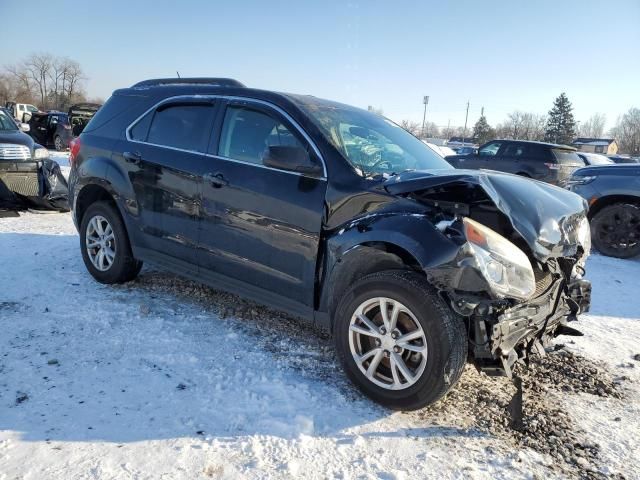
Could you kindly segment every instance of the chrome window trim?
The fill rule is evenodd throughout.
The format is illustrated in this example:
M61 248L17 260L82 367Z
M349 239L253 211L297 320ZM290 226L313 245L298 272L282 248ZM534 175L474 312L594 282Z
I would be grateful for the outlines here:
M203 155L204 156L258 167L267 169L320 180L327 180L327 173L326 164L323 157L315 143L299 124L285 111L277 105L267 101L247 97L211 94L212 95L180 95L166 98L158 102L139 116L126 128L125 133L127 141L147 145L188 153ZM163 104L181 100L197 100L199 99L221 99L251 103L267 106L272 109L283 115L304 138L312 148L322 165L323 171L323 177L317 177L298 172L270 167L263 165L212 154L195 150L184 149L142 141L132 139L130 133L132 128L147 115Z

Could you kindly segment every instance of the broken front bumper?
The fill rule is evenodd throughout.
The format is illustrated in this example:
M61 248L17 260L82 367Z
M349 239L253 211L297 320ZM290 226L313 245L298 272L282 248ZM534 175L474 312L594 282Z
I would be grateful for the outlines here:
M543 293L531 300L492 314L490 308L485 309L485 315L474 315L475 331L474 351L476 359L481 367L486 366L486 370L511 375L511 367L517 361L526 357L533 350L543 353L545 347L549 346L552 339L561 334L579 334L579 332L567 326L568 321L576 320L577 315L588 311L590 306L591 286L589 281L579 278L567 283L563 278L556 278ZM495 365L497 359L502 365Z

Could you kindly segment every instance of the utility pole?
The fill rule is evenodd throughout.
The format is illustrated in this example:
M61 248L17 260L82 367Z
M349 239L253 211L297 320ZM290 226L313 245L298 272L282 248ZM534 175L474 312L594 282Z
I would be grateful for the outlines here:
M452 136L449 134L451 134L450 127L450 119L448 119L447 129L446 133L447 132L446 136L448 137Z
M462 146L464 146L465 141L467 124L468 118L469 105L469 101L468 100L466 110L465 123L463 131Z
M484 107L485 106L481 107L481 117L484 116Z
M422 138L425 138L425 129L426 115L427 107L429 100L429 96L424 96L423 99L424 109L422 127L422 135L421 133Z

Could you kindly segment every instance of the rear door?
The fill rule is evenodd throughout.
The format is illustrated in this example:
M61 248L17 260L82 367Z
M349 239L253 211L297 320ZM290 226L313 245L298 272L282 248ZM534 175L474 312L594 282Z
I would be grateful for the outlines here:
M243 283L258 292L269 292L308 307L312 307L317 256L322 224L326 186L326 175L315 177L265 166L262 160L267 146L303 146L310 156L321 163L320 154L300 128L288 115L277 107L255 100L229 100L219 116L206 167L202 172L203 182L202 216L200 240L200 261L201 273L220 274Z
M113 158L125 171L133 187L138 214L134 221L135 225L136 245L170 258L175 268L179 268L186 263L195 266L197 262L197 243L201 187L199 174L202 163L206 161L205 154L209 140L215 111L215 104L210 100L182 98L178 101L166 102L147 114L129 128L127 133L129 140L121 142Z
M504 148L503 141L494 141L486 144L479 148L477 155L469 155L470 161L474 169L485 169L500 170L500 156Z

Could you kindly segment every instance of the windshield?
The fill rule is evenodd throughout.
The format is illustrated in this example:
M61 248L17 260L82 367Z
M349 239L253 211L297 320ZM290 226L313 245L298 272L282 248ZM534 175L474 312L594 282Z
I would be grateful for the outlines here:
M26 105L26 108L29 112L34 113L40 111L35 106L31 105Z
M370 112L345 105L303 96L292 96L299 106L303 110L350 164L365 175L399 173L406 170L445 169L452 169L453 167L424 143L388 119Z
M16 123L5 113L6 112L0 111L0 130L6 131L9 130L14 131L18 129Z

